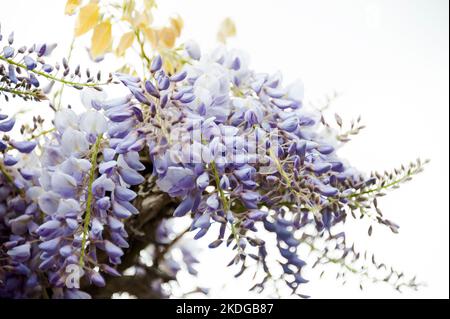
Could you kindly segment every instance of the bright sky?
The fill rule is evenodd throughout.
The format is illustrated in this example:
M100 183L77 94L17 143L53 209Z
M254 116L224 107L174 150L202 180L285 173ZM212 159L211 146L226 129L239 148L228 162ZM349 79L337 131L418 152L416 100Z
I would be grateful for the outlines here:
M206 51L214 47L216 31L220 21L229 15L237 24L238 36L229 44L250 53L252 66L259 71L282 71L287 82L300 77L305 84L307 101L317 104L322 103L326 95L338 90L342 95L332 107L345 119L349 120L361 115L367 128L339 153L356 167L365 171L391 169L418 157L429 158L433 160L422 175L384 199L380 203L386 216L400 224L400 234L394 235L382 228L375 228L373 237L367 238L367 227L351 227L352 239L376 253L378 259L393 265L409 274L415 274L428 285L419 291L400 294L383 285L369 285L362 294L357 285L339 286L331 275L320 281L311 273L311 283L304 286L304 293L321 298L403 298L449 298L449 199L448 195L449 157L448 141L449 135L449 73L449 21L447 1L403 0L392 1L324 0L309 1L303 0L162 0L157 19L163 21L169 14L179 13L185 21L184 38L195 38ZM3 30L15 30L18 43L57 42L61 44L54 56L64 55L71 40L73 20L63 16L64 0L32 0L1 1L0 8L0 20ZM232 273L223 266L233 257L225 248L208 251L205 242L199 244L206 251L201 256L198 284L211 287L211 297L248 297L249 277L233 281ZM76 50L75 60L86 61L84 49ZM191 285L193 280L184 277L180 279L180 285Z

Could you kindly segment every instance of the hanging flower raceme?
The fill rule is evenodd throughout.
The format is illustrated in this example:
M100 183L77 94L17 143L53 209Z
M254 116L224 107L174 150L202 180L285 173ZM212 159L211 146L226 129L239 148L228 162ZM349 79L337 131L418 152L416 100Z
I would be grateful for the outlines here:
M91 101L88 110L79 115L68 108L57 113L54 120L56 129L53 137L43 146L42 163L42 174L40 178L40 186L35 199L45 216L44 223L36 230L42 242L39 246L42 251L40 269L48 273L50 283L54 287L66 287L67 274L66 269L68 265L79 265L92 284L102 287L105 283L101 271L113 275L119 275L111 266L119 264L124 248L128 247L123 221L138 212L130 202L135 198L137 194L129 187L142 183L144 178L138 172L145 168L140 162L138 153L144 145L136 128L139 119L132 110L136 108L128 97L107 101ZM102 257L98 256L98 249L103 252Z
M39 259L39 251L35 231L40 221L39 207L30 200L29 196L32 192L32 188L37 182L34 166L30 165L31 161L20 153L12 155L10 150L15 149L23 153L30 153L37 145L33 142L22 142L12 141L5 133L11 132L16 120L0 113L0 118L4 121L0 123L0 132L4 133L0 145L0 151L3 155L0 159L0 242L2 246L0 250L0 297L31 298L41 295L41 287L38 278L37 266Z
M398 289L404 286L417 287L416 282L372 259L374 268L388 272L377 278L364 266L356 266L365 257L347 242L344 225L347 217L360 214L397 232L399 226L382 216L376 200L388 189L394 188L422 170L423 163L418 161L391 173L364 175L337 155L337 150L349 137L331 128L321 111L306 105L303 100L303 86L299 81L284 86L281 74L258 73L249 68L247 55L221 47L205 56L193 40L185 44L183 55L189 63L175 73L169 73L161 56L148 58L148 77L144 79L127 74L117 74L101 84L100 74L96 80L86 71L87 80L80 84L81 72L79 66L72 73L65 59L62 66L45 64L44 58L55 48L50 45L35 45L29 48L13 49L14 38L11 34L0 56L0 92L5 98L17 96L25 99L44 100L49 90L42 88L40 80L55 81L83 90L81 99L86 109L78 114L69 107L56 111L50 130L43 130L41 117L34 117L34 128L21 127L21 133L31 137L18 139L9 136L16 122L15 118L0 113L0 297L90 298L89 294L79 287L106 286L108 278L121 275L118 266L131 244L126 228L142 239L142 229L134 229L138 209L134 207L155 189L171 202L161 219L146 218L156 223L152 267L163 274L166 281L173 280L183 268L195 276L198 261L191 249L180 240L183 232L172 241L174 231L167 223L167 214L189 219L190 227L184 232L193 232L195 240L211 233L216 239L208 245L212 249L225 244L237 253L229 264L241 266L236 276L242 275L251 265L261 270L262 278L252 289L261 291L278 278L297 294L305 298L300 287L307 282L304 267L335 263L352 272L359 272L374 281L389 281ZM98 85L122 82L130 94L109 100ZM136 272L147 272L149 260L133 265ZM150 285L163 296L162 281L152 279ZM181 260L168 249L174 247L180 250ZM301 249L306 246L315 256L315 261ZM342 126L342 120L336 115L337 126Z
M3 37L0 24L0 44L2 49L0 49L0 95L3 95L7 101L10 96L14 97L18 96L26 100L42 101L47 99L47 95L52 91L55 81L78 89L85 87L95 88L100 90L100 86L113 82L111 75L107 80L102 81L102 73L92 75L89 70L83 71L79 65L72 70L65 57L60 63L51 63L47 61L57 44L40 43L29 46L14 47L15 39L13 32L7 37Z
M302 268L307 264L297 252L299 245L306 244L313 250L315 238L323 238L336 241L335 249L343 259L350 253L358 254L347 247L343 233L333 231L336 225L344 222L349 211L353 211L357 205L367 206L370 199L360 196L374 191L371 187L377 178L373 176L366 177L337 156L336 149L340 144L336 135L322 133L323 119L321 112L305 106L303 102L303 88L300 81L283 87L281 73L272 75L254 72L248 68L248 58L242 53L219 48L208 56L202 56L197 45L188 42L186 52L192 57L192 63L173 75L166 74L162 67L163 63L159 55L153 59L151 67L152 78L144 80L118 75L121 80L144 107L149 149L158 188L181 201L174 214L178 217L190 214L193 219L191 227L196 239L203 237L214 223L220 225L217 239L209 245L212 249L225 242L238 252L230 264L241 264L240 275L247 267L249 255L262 265L267 275L261 286L272 276L266 264L267 251L264 236L256 236L261 224L267 231L276 234L277 248L284 261L279 262L283 272L282 278L295 294L300 285L307 282L302 275ZM379 215L376 220L382 224L393 225Z

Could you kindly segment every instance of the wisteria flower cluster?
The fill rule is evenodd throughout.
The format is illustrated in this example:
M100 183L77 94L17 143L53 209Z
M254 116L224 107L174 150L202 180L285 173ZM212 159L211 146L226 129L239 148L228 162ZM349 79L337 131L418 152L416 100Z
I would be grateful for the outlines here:
M65 58L60 66L44 62L56 45L43 44L15 50L13 34L4 40L0 34L3 50L0 54L0 92L8 102L11 96L40 101L47 99L55 82L82 90L84 112L78 113L68 107L56 110L50 130L43 130L44 119L34 118L34 126L22 126L20 142L7 135L14 128L15 118L0 114L0 287L0 297L19 298L87 298L100 295L98 291L120 292L121 280L131 268L140 282L133 287L135 295L156 296L146 292L158 292L160 297L166 295L162 283L174 280L183 268L195 277L198 260L188 242L183 242L183 236L191 232L196 241L213 231L216 239L208 245L212 249L225 244L236 253L229 265L240 266L236 276L256 268L260 279L252 289L261 292L275 282L284 282L292 293L304 297L301 286L309 281L304 274L304 267L333 263L342 266L342 278L348 272L357 272L373 281L386 281L398 289L406 286L417 288L417 282L372 258L371 263L377 272L373 274L370 266L357 264L371 258L346 241L345 220L358 214L397 231L399 226L384 217L378 207L377 198L422 170L423 163L419 161L390 173L365 175L337 155L338 147L362 128L357 121L348 133L342 134L328 124L322 111L306 105L301 82L284 85L281 74L258 73L249 68L249 59L244 53L221 46L210 54L203 54L195 41L185 43L183 53L185 64L174 72L166 70L161 55L152 56L145 77L121 73L112 74L103 83L100 74L94 78L87 69L84 77L79 66L72 72ZM110 100L103 91L104 86L124 86L129 92ZM176 236L167 221L175 223L182 217L189 219L189 227ZM174 247L181 251L181 261L169 253ZM301 254L301 247L307 247L315 256ZM336 115L337 126L342 126L342 120ZM142 252L150 253L145 261ZM43 88L41 81L49 82Z

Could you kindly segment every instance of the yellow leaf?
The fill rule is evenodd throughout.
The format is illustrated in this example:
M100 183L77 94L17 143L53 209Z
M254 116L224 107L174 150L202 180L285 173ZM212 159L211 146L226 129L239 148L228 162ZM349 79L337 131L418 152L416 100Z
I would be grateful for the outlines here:
M132 33L130 30L130 32L123 34L123 35L120 40L119 44L116 50L116 55L119 56L119 57L124 55L127 49L131 47L135 39L135 35L133 31Z
M153 7L156 8L156 4L155 0L144 0L145 8L147 10L149 10L153 8Z
M132 22L132 15L134 11L135 7L135 2L134 0L130 0L128 1L124 1L123 4L123 14L122 19L126 21Z
M65 8L65 14L68 15L72 15L74 14L76 9L80 6L81 2L81 0L67 0Z
M175 69L172 63L168 57L165 57L163 67L167 74L173 74L175 71Z
M171 48L174 46L176 38L176 33L173 28L165 27L159 30L158 31L158 37L159 39L165 47L170 48Z
M220 42L226 43L227 38L232 37L236 35L236 28L235 24L231 18L225 18L227 19L223 20L219 28L218 32L217 37Z
M184 25L184 23L182 19L178 14L176 17L172 17L170 20L171 25L175 31L176 32L176 36L179 37L181 33L182 29Z
M81 8L78 16L75 28L75 36L79 36L87 32L93 28L97 23L99 19L99 12L98 3L92 2Z
M94 60L99 57L103 55L111 49L112 41L112 35L111 24L109 20L107 20L97 25L94 30L92 38L91 47L91 55Z
M148 27L143 30L146 38L151 44L153 48L156 48L158 46L158 42L157 35L154 29Z
M135 13L135 15L131 21L132 25L136 28L144 28L148 26L152 23L153 19L151 12L141 12L139 13Z

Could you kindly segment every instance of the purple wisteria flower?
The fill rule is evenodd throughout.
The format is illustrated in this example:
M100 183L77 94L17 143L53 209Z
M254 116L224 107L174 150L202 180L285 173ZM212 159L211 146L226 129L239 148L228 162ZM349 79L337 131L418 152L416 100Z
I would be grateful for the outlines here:
M242 52L221 47L209 54L204 54L193 40L184 44L186 64L171 74L165 70L163 59L157 55L150 60L144 78L120 73L109 77L105 84L117 84L128 89L127 94L110 100L98 84L101 74L96 79L86 70L87 83L74 82L82 77L79 66L72 72L65 58L61 64L49 65L43 59L51 54L56 45L42 44L16 49L13 35L3 39L3 48L0 52L0 92L8 102L9 96L42 101L57 81L81 90L81 101L85 108L80 113L69 107L56 108L51 129L37 131L44 120L34 117L34 129L20 128L23 139L14 134L17 118L0 113L0 297L17 298L90 298L86 286L106 287L109 279L122 274L121 261L138 276L150 270L161 278L140 283L165 295L161 282L174 280L183 269L196 276L195 265L199 262L183 235L192 232L195 241L211 234L215 239L207 245L211 249L226 245L236 253L228 266L240 266L236 278L253 266L263 278L252 289L260 291L276 280L284 282L294 294L305 297L300 287L308 282L304 268L334 262L356 273L346 262L356 263L363 257L346 239L344 224L349 215L367 217L397 232L399 226L382 216L376 199L423 169L420 161L390 173L365 176L336 153L349 136L338 133L327 123L322 112L305 104L303 85L299 81L284 86L281 73L269 74L256 72L249 67L249 58ZM393 284L398 290L404 286L417 287L415 280L404 282L404 276L391 269L386 278L396 278ZM184 220L190 227L177 235L173 225ZM314 263L302 247L319 256ZM387 267L372 259L372 263L378 270ZM370 277L366 268L361 267L363 274L374 281L383 280ZM145 217L139 212L146 202ZM337 126L342 126L342 120L336 115ZM46 88L41 85L45 81L50 82ZM367 214L372 206L375 214Z

